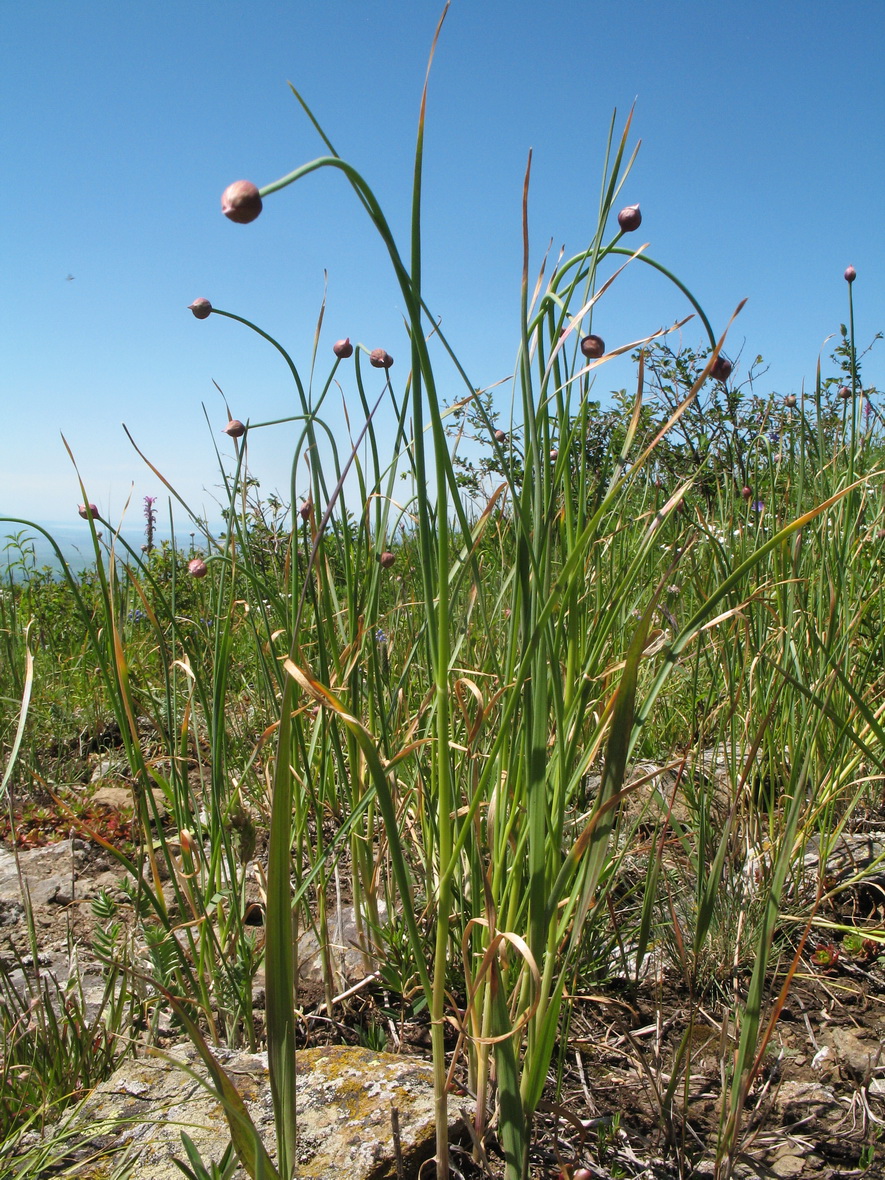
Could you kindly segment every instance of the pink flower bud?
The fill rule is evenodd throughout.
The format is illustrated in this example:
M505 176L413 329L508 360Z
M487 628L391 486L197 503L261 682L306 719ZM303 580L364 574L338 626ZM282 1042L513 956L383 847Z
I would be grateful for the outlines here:
M394 564L396 559L394 554L389 551L384 551L379 558L379 563L383 569L390 569Z
M94 503L89 503L88 505L78 504L78 513L82 519L99 518L99 511L97 507Z
M603 356L605 352L605 345L603 340L597 335L588 335L582 339L580 347L584 356L590 359L597 359Z
M507 440L507 433L500 429L496 429L494 432L495 441L501 444L505 443Z
M838 391L838 396L841 400L846 401L851 398L851 390L846 386L841 386Z
M753 493L750 487L745 485L741 490L741 494L744 500L747 501L751 500L753 497Z
M794 408L797 404L797 399L795 395L790 394L785 397L784 402L785 406L790 409Z
M558 460L559 454L558 449L554 448L549 451L549 457L551 462L554 463Z
M715 361L710 375L716 380L725 382L731 374L733 369L732 363L724 356L720 354Z
M189 307L193 314L198 319L204 319L209 317L213 309L210 301L204 298L196 298Z
M617 219L620 227L623 232L632 232L639 228L642 220L640 207L637 203L636 205L628 206L620 211Z
M301 505L299 509L299 515L303 522L307 522L310 518L312 510L312 500L308 498Z
M388 369L393 365L393 358L384 350L379 348L372 351L369 358L372 367Z
M191 577L198 579L204 578L208 572L208 568L205 562L200 558L194 557L188 564L188 571Z
M231 184L224 190L221 201L223 214L232 221L243 224L250 223L258 217L262 210L262 200L257 187L249 181L241 180Z
M848 266L844 273L844 280L850 284L855 281L857 273L853 266Z
M232 418L223 429L223 432L236 439L241 438L246 432L246 426L240 421Z
M333 346L333 351L336 357L340 359L346 359L352 356L354 350L349 338L345 338L336 342Z

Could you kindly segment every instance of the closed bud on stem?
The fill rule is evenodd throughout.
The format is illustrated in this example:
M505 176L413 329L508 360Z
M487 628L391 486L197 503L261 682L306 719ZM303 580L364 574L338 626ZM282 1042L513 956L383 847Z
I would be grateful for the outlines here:
M846 401L851 398L851 391L849 387L843 385L839 388L838 392L838 396L841 400Z
M393 358L384 350L379 348L371 351L369 359L371 365L376 368L380 368L389 369L394 363Z
M222 211L227 218L237 223L244 224L250 223L258 217L262 210L262 200L257 187L249 181L241 180L231 184L225 189L221 199Z
M191 577L198 579L204 578L208 573L208 566L201 558L195 557L188 564L188 571Z
M390 569L394 564L396 559L395 554L389 551L383 551L379 558L379 563L383 569Z
M345 338L336 342L333 346L333 351L336 357L340 359L346 359L352 356L354 350L349 338Z
M312 500L308 498L301 505L299 509L299 515L303 522L307 522L310 518L312 510Z
M582 339L580 347L583 355L589 359L597 359L603 356L605 352L605 345L603 340L597 335L588 335Z
M639 228L642 220L640 207L637 203L636 205L628 206L620 211L617 219L620 227L623 232L632 232Z
M223 429L223 432L236 439L241 438L246 432L246 427L244 423L239 420L231 419Z
M188 306L196 319L204 319L209 317L213 309L210 300L203 298L197 298Z
M850 284L856 280L857 272L853 266L849 265L844 272L844 280Z
M716 380L725 382L731 374L733 369L732 363L724 356L720 354L716 359L711 372L711 376Z
M99 518L99 511L97 507L94 503L90 503L87 505L82 504L78 505L78 513L81 518L86 519L91 519Z
M741 490L741 494L744 500L747 501L751 500L753 497L753 493L750 487L745 485Z
M502 444L507 441L507 436L506 432L500 429L496 429L494 432L494 438L497 443Z
M179 831L179 842L182 853L192 856L196 847L194 839L191 833L185 829Z
M784 402L785 406L790 409L794 408L797 404L797 399L795 395L790 394L785 397Z
M552 448L549 453L550 462L554 463L558 460L559 452L557 448Z

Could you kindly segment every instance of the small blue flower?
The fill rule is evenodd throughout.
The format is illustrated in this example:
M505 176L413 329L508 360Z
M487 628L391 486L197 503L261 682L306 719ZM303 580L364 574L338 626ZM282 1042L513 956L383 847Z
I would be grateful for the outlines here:
M379 644L386 644L388 641L388 636L382 629L378 629L375 634L375 641Z
M755 500L751 506L753 511L760 513L764 512L765 507L764 502L760 500Z
M772 430L768 435L770 442L775 445L779 443L780 439L780 432Z

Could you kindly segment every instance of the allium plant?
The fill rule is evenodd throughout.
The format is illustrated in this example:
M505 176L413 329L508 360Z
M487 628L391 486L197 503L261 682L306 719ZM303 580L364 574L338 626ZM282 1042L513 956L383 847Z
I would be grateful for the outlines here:
M346 580L347 611L327 597L318 556L333 525L343 470L330 493L312 450L312 494L298 514L312 532L309 564L291 623L274 774L267 886L266 978L269 1058L281 1176L294 1173L296 1148L291 846L308 746L303 730L306 703L327 713L325 764L334 767L338 743L345 749L354 799L382 828L389 872L386 888L406 927L415 978L429 1010L436 1090L437 1177L449 1176L446 1020L455 1020L466 1048L479 1139L487 1130L490 1065L495 1060L499 1130L510 1180L526 1175L532 1116L539 1103L559 1030L567 983L578 967L584 941L606 912L602 902L634 728L641 668L658 592L645 575L660 527L685 493L677 490L647 523L610 593L620 609L599 611L585 584L602 536L637 483L657 444L712 374L724 380L731 368L695 298L660 263L616 245L634 216L607 238L614 203L632 160L625 159L629 120L619 140L609 132L598 224L589 245L531 288L525 254L513 414L519 420L523 469L518 484L507 475L508 436L486 420L488 434L502 450L505 481L478 519L469 518L459 495L429 342L430 325L471 399L477 395L422 297L420 213L426 87L418 127L410 257L402 254L368 181L335 151L297 91L328 152L257 192L261 202L320 169L341 173L378 232L400 286L409 327L410 371L403 396L391 385L392 356L380 347L367 352L370 367L385 370L382 389L399 423L392 463L380 463L369 399L358 362L356 377L375 469L368 484L353 451L366 517L374 504L376 544L386 537L389 498L382 493L403 459L412 478L412 586L418 604L402 684L427 674L419 690L426 703L407 728L391 728L396 706L376 704L345 669L363 663L372 684L381 649L362 622L381 587L377 579L354 565ZM633 417L613 477L593 504L582 471L559 464L585 430L592 369L607 355L602 338L589 330L612 280L601 273L618 255L647 264L674 281L700 315L713 351L697 382L654 440L637 451ZM485 580L480 557L494 502L504 493L510 501L503 582ZM352 844L357 900L375 926L379 864L365 861L374 840ZM498 636L482 688L469 667L473 645L464 639L464 613L475 614L484 634ZM568 842L564 836L588 768L603 753L602 784L595 802ZM306 392L286 350L271 340L290 366L302 401L307 442L323 426ZM446 990L449 972L461 960L466 1006L453 1010ZM697 612L690 634L700 634L714 614L717 594ZM424 845L410 852L405 829L423 834ZM376 568L389 571L396 554L383 548ZM611 355L648 344L650 337L620 345ZM308 603L317 629L307 647ZM659 693L672 665L665 663L654 690ZM636 415L644 387L640 361ZM413 425L408 443L403 428L407 413ZM618 659L618 675L604 671ZM632 637L621 624L632 617Z

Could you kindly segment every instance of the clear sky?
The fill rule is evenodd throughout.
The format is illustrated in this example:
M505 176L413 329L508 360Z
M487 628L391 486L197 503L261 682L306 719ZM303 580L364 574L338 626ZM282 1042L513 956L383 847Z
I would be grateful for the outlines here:
M163 490L127 442L121 423L190 503L218 519L216 447L232 455L217 380L237 417L263 421L294 411L293 387L277 355L246 329L216 316L199 323L185 308L198 295L260 324L283 342L306 371L327 270L328 297L320 356L324 366L334 340L345 335L402 359L391 373L402 389L407 349L398 290L366 216L339 175L314 175L267 200L263 216L251 226L233 225L220 215L219 194L235 178L266 185L324 150L286 85L290 79L310 102L339 152L363 171L405 241L418 99L441 0L317 0L306 2L121 3L117 0L7 0L0 4L0 96L4 213L0 226L0 388L5 440L0 465L0 514L59 521L74 518L80 493L61 433L77 458L90 497L108 516L119 516L133 481L136 519L142 496ZM728 349L748 361L761 353L770 366L760 391L796 392L812 382L820 347L848 313L843 268L852 263L859 344L885 328L885 246L881 217L885 178L885 0L692 0L592 3L569 0L453 0L431 77L426 150L425 293L477 386L511 373L517 338L521 252L520 202L527 152L534 151L530 215L535 266L550 239L572 252L583 247L595 223L603 149L612 110L624 117L636 99L633 132L643 142L622 203L641 202L644 223L634 239L689 284L719 331L741 298L749 297ZM612 347L669 324L689 310L672 286L638 267L600 305L593 326ZM264 491L286 490L294 428L254 433L249 457ZM881 345L866 362L865 383L885 387ZM630 381L630 373L601 370L597 394ZM694 323L683 331L686 344L704 342Z

